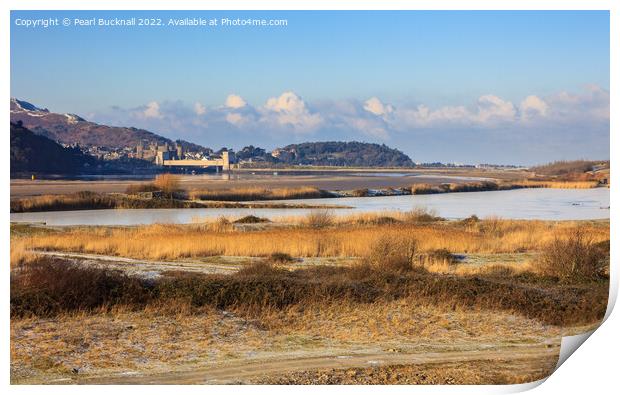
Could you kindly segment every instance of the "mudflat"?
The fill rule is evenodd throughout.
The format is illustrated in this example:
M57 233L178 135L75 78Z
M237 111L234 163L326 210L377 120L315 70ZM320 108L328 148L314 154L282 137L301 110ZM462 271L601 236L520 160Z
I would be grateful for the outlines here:
M364 169L354 170L348 169L292 171L282 170L258 170L242 169L228 173L196 175L179 175L179 186L186 191L209 189L216 190L259 187L271 189L310 186L325 190L350 190L368 188L409 187L414 184L426 184L437 185L442 183L461 182L470 178L478 178L502 180L514 180L526 178L529 173L524 171L506 170L464 169L402 169L374 170ZM12 179L10 186L11 198L25 197L46 194L68 194L86 190L99 193L124 193L130 185L151 183L151 179L134 180L130 179L82 179L78 180L56 179Z

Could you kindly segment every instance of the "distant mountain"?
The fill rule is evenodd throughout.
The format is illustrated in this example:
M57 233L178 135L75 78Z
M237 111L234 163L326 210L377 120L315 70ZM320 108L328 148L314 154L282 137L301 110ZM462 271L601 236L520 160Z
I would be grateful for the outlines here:
M14 108L16 109L20 109L28 111L49 113L49 110L47 108L43 109L37 107L30 103L13 98L11 100L11 110L12 112Z
M79 148L66 148L51 140L43 136L36 135L19 123L10 123L10 174L15 174L28 172L33 173L62 174L75 174L84 172L98 165L98 160L89 155L83 154Z
M118 149L125 147L134 147L141 141L148 143L153 142L159 144L172 143L171 140L148 131L131 127L112 127L90 122L81 117L74 114L65 114L53 113L46 109L42 109L30 103L11 97L10 112L10 120L14 123L21 121L23 126L35 133L64 144L78 144L83 147L97 146Z
M88 121L78 115L54 113L22 100L11 98L10 106L11 124L21 122L22 126L35 134L65 145L78 145L82 148L100 147L126 152L125 148L134 148L141 142L146 148L151 142L161 146L166 143L173 145L174 141L146 130L132 127L115 127L103 125ZM358 167L413 167L414 163L407 155L400 151L383 145L359 142L349 142L329 141L327 142L310 142L289 145L275 150L270 154L259 147L247 146L238 153L238 159L287 165L343 166ZM184 152L192 152L213 153L212 149L183 140L176 140L177 144L182 146ZM143 160L131 160L124 155L120 156L127 158L122 166L124 172L136 168L150 167ZM106 163L97 165L110 171L120 165L122 161L108 161L116 164Z
M385 145L359 142L342 142L332 141L330 142L309 142L298 144L293 144L274 150L272 153L279 161L287 164L296 165L335 166L370 167L413 167L414 163L407 155L400 151L389 147Z

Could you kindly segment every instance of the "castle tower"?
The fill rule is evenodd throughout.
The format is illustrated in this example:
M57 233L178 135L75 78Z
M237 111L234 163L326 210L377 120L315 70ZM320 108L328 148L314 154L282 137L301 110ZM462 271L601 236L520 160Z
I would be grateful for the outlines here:
M221 155L223 164L221 168L225 171L229 171L230 169L230 160L228 151L223 151Z

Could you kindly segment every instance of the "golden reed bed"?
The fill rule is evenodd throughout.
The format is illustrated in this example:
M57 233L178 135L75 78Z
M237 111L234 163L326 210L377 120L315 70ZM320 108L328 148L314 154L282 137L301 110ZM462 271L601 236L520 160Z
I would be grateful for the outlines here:
M369 253L371 246L382 237L400 238L414 237L421 252L443 249L453 252L476 253L507 253L537 251L557 237L561 238L572 233L578 228L584 231L596 242L609 240L609 221L579 222L524 221L495 219L458 221L414 222L418 216L408 217L408 213L375 213L332 218L318 228L306 224L306 217L285 218L291 225L267 226L254 230L236 228L228 220L220 219L203 224L181 225L160 224L127 228L79 227L51 233L43 233L32 236L12 238L12 254L17 258L24 250L43 249L114 255L142 259L173 259L220 255L233 256L269 256L275 253L285 253L295 257L340 257L363 256Z

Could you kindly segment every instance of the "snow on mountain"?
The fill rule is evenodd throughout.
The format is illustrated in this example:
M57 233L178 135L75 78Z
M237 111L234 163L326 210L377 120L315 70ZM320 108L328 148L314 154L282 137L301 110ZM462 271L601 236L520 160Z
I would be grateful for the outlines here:
M46 108L40 108L28 102L20 100L16 98L11 98L11 112L20 111L42 112L49 113L49 110Z

